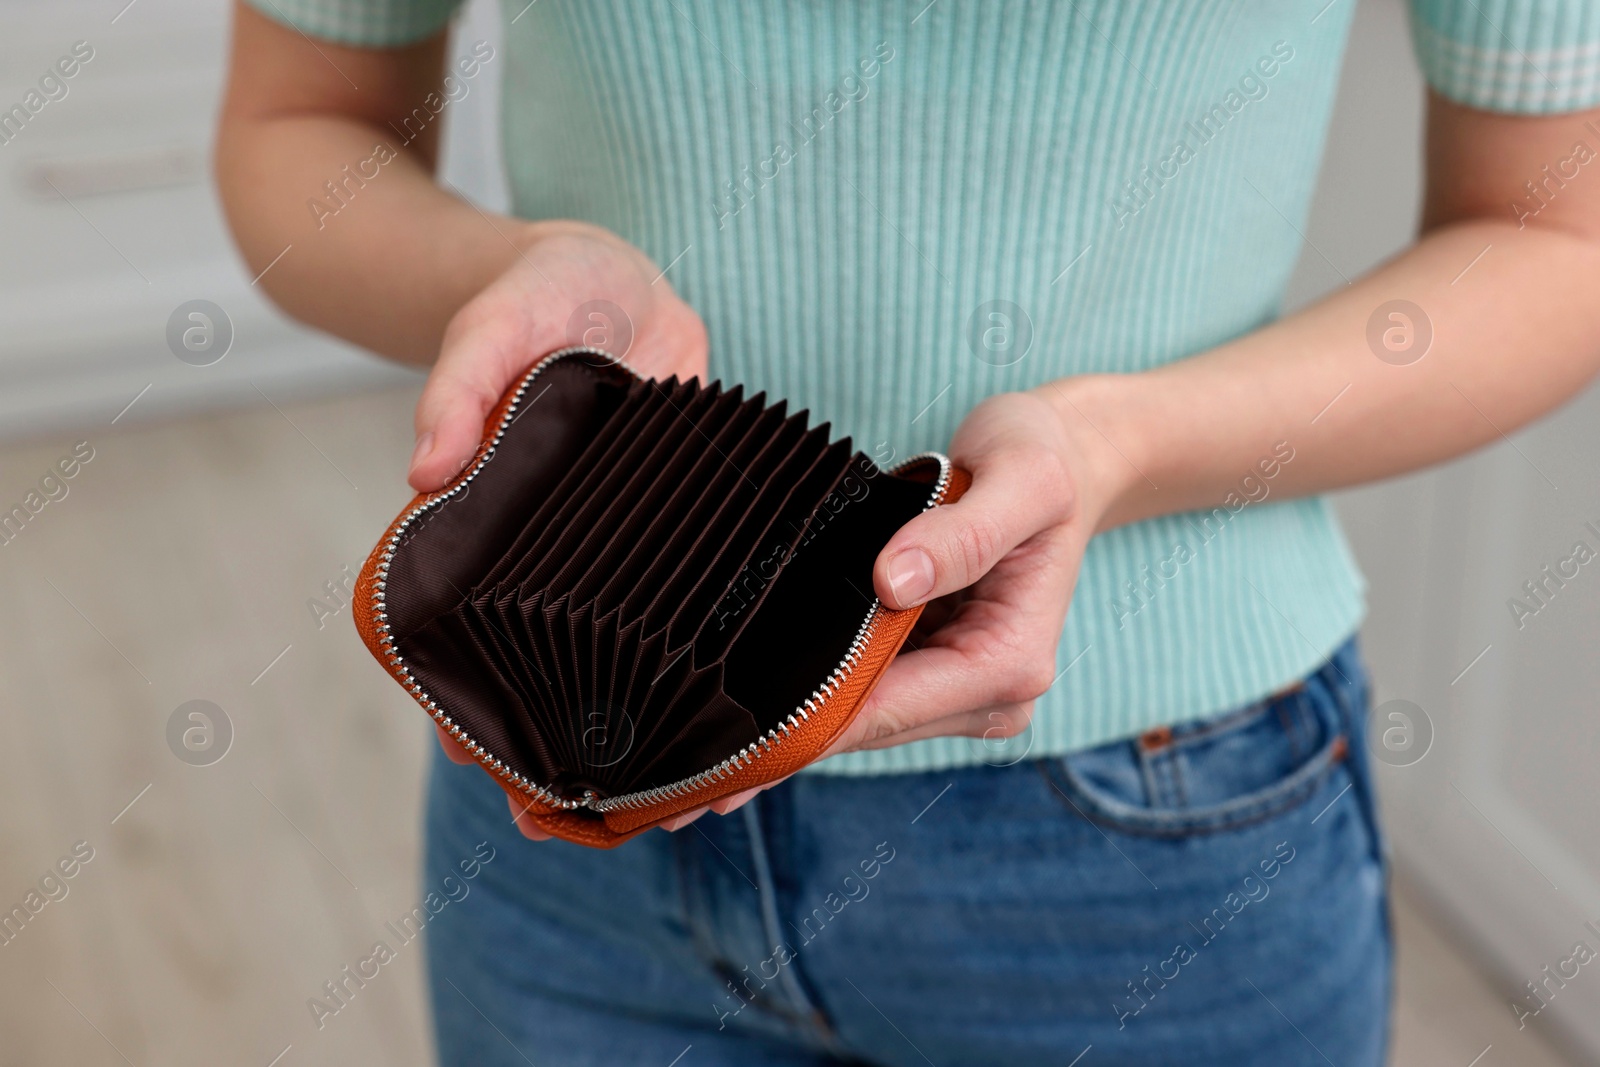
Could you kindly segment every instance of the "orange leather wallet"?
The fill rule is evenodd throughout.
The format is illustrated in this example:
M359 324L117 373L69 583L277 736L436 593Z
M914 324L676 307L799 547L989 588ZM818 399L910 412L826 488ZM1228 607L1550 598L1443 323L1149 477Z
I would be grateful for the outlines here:
M898 528L925 509L956 499L968 481L942 454L922 454L885 472L797 412L713 383L647 380L598 349L565 349L545 357L512 387L489 417L477 457L443 490L417 497L393 522L362 568L356 591L356 624L367 647L425 710L468 750L543 831L581 844L607 848L677 815L792 773L822 755L847 727L910 632L920 610L891 611L874 598L871 573L876 556Z

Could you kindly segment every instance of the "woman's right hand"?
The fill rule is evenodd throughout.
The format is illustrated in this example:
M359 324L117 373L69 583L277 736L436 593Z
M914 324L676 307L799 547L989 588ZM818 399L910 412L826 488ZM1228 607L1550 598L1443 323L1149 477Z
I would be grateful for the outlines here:
M473 458L481 441L485 420L507 388L543 355L563 347L587 342L622 358L646 377L706 378L708 337L699 316L675 294L662 272L641 251L610 232L588 224L562 221L532 223L511 238L519 253L504 272L456 312L446 328L439 356L428 378L414 417L417 440L407 480L420 493L440 489ZM438 728L439 740L449 758L460 764L477 762L454 739ZM508 804L522 834L536 840L547 837L509 797Z
M508 387L542 356L561 347L588 343L624 359L646 377L706 378L708 337L699 316L676 295L663 273L643 252L609 231L591 224L563 221L529 223L506 238L519 250L506 270L456 312L446 327L440 351L417 406L415 417L416 442L407 481L421 493L439 489L471 460L482 440L484 421Z
M707 336L699 317L677 296L662 270L638 249L606 229L573 220L529 221L489 214L446 190L436 178L440 122L409 135L389 120L410 114L446 73L447 29L410 44L387 48L353 47L311 38L242 0L234 0L230 70L214 158L218 187L231 230L260 287L284 310L311 325L393 359L432 367L415 414L416 443L407 481L421 493L440 489L470 461L481 441L484 421L506 391L540 356L582 342L607 350L649 377L705 378ZM322 212L308 211L304 192L327 186L342 167L351 185ZM382 178L356 180L349 164L356 159L382 164ZM441 734L445 750L456 762L472 762L458 744Z

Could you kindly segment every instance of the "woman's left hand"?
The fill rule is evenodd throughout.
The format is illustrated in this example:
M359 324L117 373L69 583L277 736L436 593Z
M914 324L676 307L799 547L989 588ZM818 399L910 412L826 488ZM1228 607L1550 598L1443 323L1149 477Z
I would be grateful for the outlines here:
M846 733L830 748L829 754L893 746L936 736L966 736L991 741L1015 736L1028 728L1034 701L1057 679L1057 647L1085 547L1121 494L1141 476L1068 398L1069 383L1048 383L1036 391L995 395L974 408L958 429L948 450L952 462L972 474L972 485L958 502L926 511L898 531L879 555L874 570L874 590L886 606L903 609L947 597L959 602L926 639L908 641ZM711 804L710 810L726 814L761 790L751 790ZM668 824L674 830L704 813L703 808ZM942 602L929 605L925 617L944 606Z
M989 740L1013 737L1028 728L1034 703L1057 679L1057 647L1085 548L1133 469L1067 400L1060 386L1050 383L1033 392L1000 394L979 404L960 425L949 447L952 462L972 474L972 485L957 502L924 512L896 533L877 558L874 587L885 606L904 609L948 596L957 601L952 613L922 641L906 645L832 753L887 747L938 736L964 736Z

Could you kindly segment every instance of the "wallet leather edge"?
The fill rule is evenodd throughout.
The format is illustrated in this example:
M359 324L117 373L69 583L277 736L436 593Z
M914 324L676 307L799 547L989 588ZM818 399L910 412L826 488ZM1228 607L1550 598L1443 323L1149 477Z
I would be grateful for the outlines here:
M491 447L495 436L509 409L518 400L515 383L486 417L482 437L473 458L440 489L415 495L389 525L363 564L356 580L353 601L361 609L352 612L354 624L365 647L438 726L443 726L428 707L420 686L409 678L402 659L393 655L385 646L382 629L385 622L378 596L377 580L387 547L403 525L434 501L445 496L471 476ZM535 798L512 786L496 768L494 757L479 745L475 750L463 747L514 799L548 808Z

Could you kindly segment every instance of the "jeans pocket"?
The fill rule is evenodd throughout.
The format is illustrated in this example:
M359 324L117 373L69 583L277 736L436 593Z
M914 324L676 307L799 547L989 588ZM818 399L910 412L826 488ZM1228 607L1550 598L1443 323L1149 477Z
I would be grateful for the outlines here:
M1342 707L1332 692L1315 681L1215 718L1152 730L1137 738L1041 761L1039 766L1060 800L1083 817L1103 827L1146 836L1186 837L1237 829L1281 815L1308 802L1350 752Z

